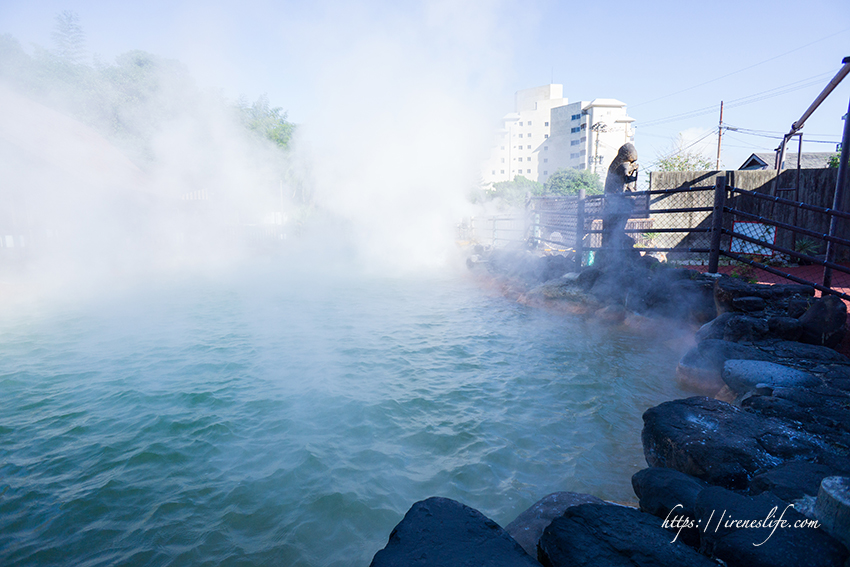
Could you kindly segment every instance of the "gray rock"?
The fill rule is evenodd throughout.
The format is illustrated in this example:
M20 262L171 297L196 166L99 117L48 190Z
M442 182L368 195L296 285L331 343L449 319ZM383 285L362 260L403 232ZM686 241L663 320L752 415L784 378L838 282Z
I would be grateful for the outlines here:
M801 461L790 461L753 477L749 485L749 493L754 496L765 492L769 492L786 502L792 502L807 496L816 496L823 479L838 472L833 468L825 465Z
M544 531L539 543L538 560L547 567L582 567L586 566L633 567L654 565L671 566L718 567L715 563L679 541L672 542L673 538L669 532L661 527L662 520L634 509L620 506L585 504L569 508L563 516L555 519Z
M755 312L765 310L766 303L763 298L754 296L746 296L744 297L736 297L732 299L733 308L737 311L750 312Z
M830 450L818 437L799 430L792 423L751 413L711 398L696 397L663 403L646 411L643 416L642 442L647 463L653 467L668 467L698 478L711 484L736 489L745 489L754 474L791 460L804 460L820 462L829 457Z
M850 445L850 393L826 386L819 386L811 388L774 388L770 394L755 394L741 401L741 407L755 415L781 419L792 422L797 429L818 437L823 445L831 450L822 454L818 462L844 470L850 470L850 457L847 456Z
M765 337L769 331L769 326L765 319L744 315L739 315L729 319L726 324L722 338L727 341L734 342L750 342L757 341Z
M715 282L714 297L718 314L735 310L733 302L736 298L749 297L759 297L770 303L781 301L786 301L795 296L814 296L814 287L801 285L780 285L750 284L731 277L722 277Z
M731 389L739 394L744 394L762 387L772 388L783 387L795 387L799 388L812 387L822 384L820 380L810 373L771 362L766 361L729 359L724 364L722 376L724 381Z
M696 478L675 470L667 468L646 468L632 476L632 486L639 499L640 510L663 519L686 518L695 519L694 507L698 495L708 484ZM694 522L694 526L689 528L680 526L668 528L678 535L677 539L693 547L699 547L699 531Z
M814 298L810 297L797 296L795 297L789 298L787 302L786 313L788 317L797 318L802 316L810 306Z
M602 500L591 495L571 492L557 492L544 497L518 516L514 521L507 525L505 529L531 556L536 557L537 553L537 544L545 528L556 518L562 516L569 507L587 503L606 504Z
M732 318L737 316L737 314L733 312L728 312L718 315L717 317L701 326L695 336L697 342L709 339L723 339L727 322Z
M745 497L719 487L709 487L699 494L695 508L701 531L701 551L724 562L730 567L798 567L803 565L814 567L841 566L848 556L847 549L823 530L812 527L794 527L795 522L803 522L807 519L787 503L767 493L751 498ZM761 527L755 526L743 527L741 521L776 520L780 518L788 522L787 526L772 530L771 526Z
M809 309L799 318L802 328L801 342L817 345L824 345L828 347L835 347L841 342L846 332L847 308L843 301L835 296L829 295L815 300Z
M815 507L815 513L817 517L824 525L825 529L835 537L842 541L846 546L850 547L850 477L834 476L823 479L819 490Z
M517 542L493 521L476 510L450 499L434 497L415 503L392 532L385 548L377 552L371 563L371 567L447 567L466 566L539 567L539 563L529 556Z
M797 341L802 333L802 326L798 319L792 317L778 316L768 318L768 326L770 334L777 338L788 341Z
M708 395L714 395L725 386L721 375L724 363L729 359L764 360L770 360L770 356L758 349L732 342L714 339L706 339L695 346L681 359L677 367L677 379L683 386Z

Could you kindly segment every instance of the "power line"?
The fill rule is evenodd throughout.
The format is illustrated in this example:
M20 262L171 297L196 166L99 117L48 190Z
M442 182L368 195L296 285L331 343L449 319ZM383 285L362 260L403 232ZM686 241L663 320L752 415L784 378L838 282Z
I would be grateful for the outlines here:
M737 107L749 104L785 94L817 84L824 78L833 74L831 71L824 73L777 87L728 101L726 107ZM702 108L664 118L648 121L642 124L636 124L641 128L645 128L696 117L715 112L717 108L717 104L711 106Z
M712 83L717 81L753 68L785 56L830 38L844 33L850 31L850 27L840 31L824 37L799 47L743 68L726 74L721 76L676 92L630 106L633 108L668 98Z

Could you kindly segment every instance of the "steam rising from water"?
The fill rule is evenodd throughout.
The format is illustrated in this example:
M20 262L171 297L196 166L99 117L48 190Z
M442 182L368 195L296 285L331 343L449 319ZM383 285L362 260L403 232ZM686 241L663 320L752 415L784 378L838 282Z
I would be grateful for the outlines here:
M314 102L299 127L292 150L286 158L247 134L216 96L201 92L190 80L162 75L155 97L168 103L169 116L151 116L153 107L117 109L122 120L149 133L150 145L136 152L118 143L121 152L95 130L63 114L64 100L57 86L45 106L0 83L0 137L6 157L1 164L12 208L1 228L15 249L3 249L7 264L17 263L47 282L103 282L105 278L193 266L231 269L248 256L307 240L324 255L353 256L371 270L392 271L440 267L453 255L454 224L470 210L465 196L478 179L478 165L491 140L493 118L501 114L491 95L497 92L507 57L494 10L438 2L425 4L414 15L386 14L380 18L340 6L289 29L282 41L299 48L306 73L297 78Z

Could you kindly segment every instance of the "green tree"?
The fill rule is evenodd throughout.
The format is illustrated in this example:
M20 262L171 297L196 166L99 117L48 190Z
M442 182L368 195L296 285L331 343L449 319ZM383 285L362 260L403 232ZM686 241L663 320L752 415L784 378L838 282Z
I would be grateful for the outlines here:
M836 169L839 167L840 159L840 153L835 153L837 154L831 155L828 159L828 163L826 167ZM850 157L847 158L850 160Z
M250 106L242 98L236 103L244 125L250 130L272 142L280 148L287 149L295 130L295 125L287 120L287 114L280 108L271 108L267 95L263 95Z
M566 169L562 168L554 172L544 185L543 195L577 195L580 189L584 189L587 195L601 194L603 191L603 186L598 175L587 170L579 170L570 168Z
M656 162L655 171L702 171L714 169L715 162L710 158L699 151L688 149L695 144L686 147L683 137L680 133L667 155L661 158Z
M711 159L697 152L681 152L676 154L670 155L658 160L656 167L656 171L703 171L713 169L714 164Z
M494 183L493 190L488 195L490 199L501 199L507 204L516 206L523 205L528 194L535 195L542 195L544 191L542 184L528 179L522 176L518 175L512 181L498 182Z
M62 59L71 64L77 64L81 63L85 55L85 35L79 23L79 16L74 12L65 10L56 16L52 36L55 46L56 54Z

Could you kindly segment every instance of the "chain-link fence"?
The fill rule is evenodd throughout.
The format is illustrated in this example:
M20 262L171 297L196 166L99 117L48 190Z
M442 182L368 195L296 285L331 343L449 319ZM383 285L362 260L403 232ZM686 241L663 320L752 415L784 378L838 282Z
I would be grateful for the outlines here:
M836 294L850 301L850 214L829 208L753 191L746 191L733 187L717 195L723 206L722 233L719 244L718 271L752 282L771 283L798 283L812 285L821 292Z
M769 185L750 190L727 186L725 172L703 172L698 174L653 176L649 190L618 195L597 195L569 197L530 197L524 212L471 219L459 227L459 239L500 246L510 243L522 243L543 252L567 254L575 259L577 267L593 264L597 251L613 245L604 239L614 228L629 236L626 245L670 263L680 264L702 271L718 271L749 282L772 283L803 283L850 300L850 213L774 195L783 189L770 191Z

